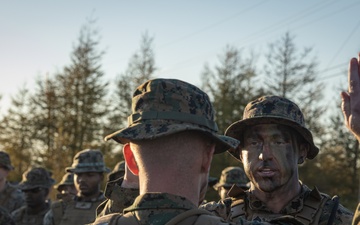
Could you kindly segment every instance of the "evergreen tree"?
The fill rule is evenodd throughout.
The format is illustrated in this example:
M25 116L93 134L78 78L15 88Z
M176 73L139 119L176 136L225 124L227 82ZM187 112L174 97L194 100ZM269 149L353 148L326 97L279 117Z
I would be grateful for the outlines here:
M149 36L146 31L142 36L140 46L140 50L136 51L129 61L126 71L122 73L117 77L115 95L112 99L112 110L110 110L110 114L109 119L110 123L108 129L110 133L115 131L122 127L127 126L127 118L131 113L131 108L132 96L134 91L139 85L148 80L154 78L154 73L157 69L155 65L155 60L153 48L153 38Z

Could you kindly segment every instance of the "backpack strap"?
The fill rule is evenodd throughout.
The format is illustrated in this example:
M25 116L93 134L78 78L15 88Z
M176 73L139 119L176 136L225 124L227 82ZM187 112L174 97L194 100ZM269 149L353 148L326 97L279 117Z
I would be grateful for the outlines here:
M189 210L182 213L173 218L165 224L168 225L187 225L194 224L198 217L199 216L203 214L208 215L212 215L211 213L206 210L202 209L195 208L190 210Z

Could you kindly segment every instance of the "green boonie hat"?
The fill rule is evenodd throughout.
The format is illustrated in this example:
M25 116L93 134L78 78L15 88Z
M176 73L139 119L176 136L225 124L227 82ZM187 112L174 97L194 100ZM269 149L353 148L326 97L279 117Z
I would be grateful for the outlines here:
M243 119L233 123L226 129L225 135L235 138L240 140L245 130L248 126L260 124L269 124L269 123L286 125L291 127L297 131L309 144L310 148L307 155L307 159L313 159L319 153L319 148L315 146L313 139L312 133L306 128L303 114L300 109L296 104L289 100L285 98L277 96L270 95L261 97L247 104L244 111ZM227 151L232 154L231 155L240 160L239 155L239 149L232 148Z
M118 142L124 144L134 140L139 140L152 139L168 135L187 130L201 131L211 136L216 142L216 146L215 153L220 153L225 151L229 148L235 148L239 145L239 141L230 137L217 134L218 128L214 118L214 109L207 94L195 86L183 81L175 79L162 79L160 78L147 81L136 89L133 95L132 102L132 113L128 118L128 127L127 127L105 137L105 140L113 139Z
M60 191L59 189L64 186L69 185L74 185L74 174L69 172L68 172L63 175L65 176L63 176L61 181L56 185L53 187L56 189L59 191Z
M247 177L243 169L239 167L227 167L222 171L219 182L213 186L216 191L219 187L224 187L229 188L234 184L236 184L241 187L246 188L246 189L249 188L249 182Z
M114 167L112 171L112 173L121 172L125 172L125 161L121 161L117 163Z
M12 170L15 168L11 165L11 161L9 156L8 153L4 152L5 151L0 151L0 165L1 167L5 167L8 170Z
M77 153L74 157L72 166L66 168L66 172L76 173L93 172L106 172L106 173L110 172L110 169L106 167L103 159L103 155L100 150L96 149L86 149Z
M55 180L51 178L51 174L49 171L42 167L33 167L35 168L30 168L26 171L23 173L22 180L18 185L19 189L24 190L28 190L40 187L43 188L50 188L55 182Z

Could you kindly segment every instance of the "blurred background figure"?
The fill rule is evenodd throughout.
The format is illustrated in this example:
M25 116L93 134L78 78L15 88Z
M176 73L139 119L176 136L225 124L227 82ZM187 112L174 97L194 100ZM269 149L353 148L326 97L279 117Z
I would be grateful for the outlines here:
M218 193L221 199L222 200L229 196L227 196L227 194L230 188L235 184L239 187L243 188L245 190L249 188L249 181L243 169L239 167L227 167L222 171L219 182L214 185L213 187Z
M124 176L125 172L125 161L121 161L119 162L114 166L113 170L109 173L108 177L108 181L113 181L118 179Z
M11 215L15 221L16 225L42 225L44 216L50 208L50 203L47 198L50 191L50 189L55 182L55 180L51 178L51 173L42 167L35 167L27 170L23 175L22 181L19 184L19 188L24 192L26 204L18 209L12 212Z
M24 196L20 189L17 188L16 185L11 184L7 179L8 175L14 168L11 164L11 161L9 156L6 152L2 151L0 151L0 206L2 207L10 213L16 209L20 208L25 203Z
M74 184L74 174L72 173L67 172L62 178L62 180L57 184L53 187L58 191L57 198L58 199L62 199L68 201L72 199L77 194L77 190Z
M0 208L0 225L16 225L14 221L11 216L5 208L1 207Z
M104 179L104 173L109 173L110 169L106 167L103 157L103 155L101 151L97 149L86 149L80 151L74 156L72 166L66 168L66 172L74 173L74 184L78 194L70 201L66 202L66 204L61 204L65 201L61 200L51 205L51 208L44 218L43 225L73 225L77 224L81 225L90 223L94 221L96 216L96 208L106 199L101 189L101 186Z

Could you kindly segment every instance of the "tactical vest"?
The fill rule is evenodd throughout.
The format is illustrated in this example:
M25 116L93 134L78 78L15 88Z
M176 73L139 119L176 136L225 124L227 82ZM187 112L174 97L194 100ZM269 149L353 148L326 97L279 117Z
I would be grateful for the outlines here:
M247 206L245 198L245 193L242 195L236 197L239 198L232 202L231 208L231 212L229 216L229 221L235 221L238 217L245 218L264 217L266 217L273 221L280 220L285 218L289 218L297 221L304 225L315 225L319 223L319 220L323 212L323 208L326 202L330 200L334 201L333 207L331 213L328 224L332 224L335 217L336 211L338 207L338 197L334 196L332 199L328 196L319 192L317 188L314 188L307 197L304 201L302 210L294 215L280 215L272 214L260 215L254 214L251 210L247 210Z
M203 209L192 209L184 212L180 214L168 221L165 225L192 225L213 224L217 224L221 222L221 218L215 217L209 212ZM127 212L129 213L123 214L117 213L111 214L101 217L96 220L96 224L121 225L138 225L139 223L135 217L132 212ZM213 223L207 223L211 221Z
M53 204L52 208L54 220L55 225L75 225L92 223L96 217L96 209L100 203L104 201L104 198L100 198L95 201L88 202L82 201L71 201L64 203L63 201L59 201Z

